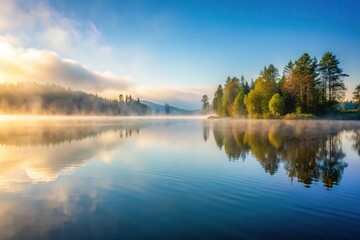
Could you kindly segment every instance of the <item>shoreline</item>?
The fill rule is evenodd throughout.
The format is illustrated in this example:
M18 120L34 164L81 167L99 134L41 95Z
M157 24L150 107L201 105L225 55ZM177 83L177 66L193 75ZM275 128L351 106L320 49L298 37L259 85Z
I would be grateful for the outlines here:
M253 118L243 117L245 118L236 117L212 115L208 116L209 115L143 115L139 116L135 115L122 116L110 115L33 115L29 114L29 115L24 114L18 115L15 114L11 115L0 115L0 121L23 120L69 120L84 119L82 120L90 119L108 120L125 119L165 119L189 119L212 120L272 120L280 120L284 121L299 120L335 120L344 121L360 121L360 112L355 112L351 113L335 114L330 115L320 116L309 116L301 115L297 116L295 115L288 118Z
M243 120L281 120L285 121L298 120L332 120L337 121L335 120L344 121L360 121L360 112L354 112L352 113L348 113L332 114L321 116L311 116L301 115L297 116L295 115L287 118L282 117L278 118L251 118L245 117L245 118L225 116L227 117L225 117L214 115L207 117L208 120L220 120L224 119Z

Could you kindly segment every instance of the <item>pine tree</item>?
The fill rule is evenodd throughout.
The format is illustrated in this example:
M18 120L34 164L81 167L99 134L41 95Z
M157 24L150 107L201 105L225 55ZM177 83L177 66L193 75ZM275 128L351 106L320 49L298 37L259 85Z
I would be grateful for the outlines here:
M221 115L222 110L222 106L223 90L222 85L220 84L217 89L214 95L213 102L213 110L216 114Z
M321 85L322 103L330 102L334 102L341 101L345 94L346 88L343 82L344 77L348 77L349 75L343 73L343 69L339 67L340 61L330 52L326 52L323 56L321 60L319 65L319 69L321 74Z
M305 53L297 60L296 60L291 74L286 82L286 90L295 98L297 103L297 107L300 107L302 112L314 112L319 100L318 95L318 88L319 82L317 68L318 67L316 58L311 58L309 54Z
M294 66L294 64L291 59L285 67L284 66L283 76L285 76L286 80L288 80L292 73Z
M232 109L232 105L235 99L239 92L240 88L240 82L238 78L234 77L232 79L228 78L224 87L224 92L222 104L222 115L229 116L231 116Z
M202 106L202 112L204 113L208 113L210 107L209 104L209 99L207 95L203 95L202 100L201 98Z

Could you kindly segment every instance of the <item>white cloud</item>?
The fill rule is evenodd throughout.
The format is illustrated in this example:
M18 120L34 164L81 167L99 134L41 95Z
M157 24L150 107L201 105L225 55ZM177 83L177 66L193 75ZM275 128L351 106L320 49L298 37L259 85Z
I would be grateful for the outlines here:
M111 47L101 43L102 35L93 22L81 22L73 18L69 18L52 9L45 1L38 0L28 1L27 2L15 0L2 0L0 10L0 35L8 34L21 40L25 47L33 47L52 50L66 57L79 59L84 61L95 56L107 56L112 53Z
M27 82L25 81L44 83L53 83L72 87L81 90L102 93L100 92L107 90L126 89L130 86L129 77L118 77L109 72L100 72L94 71L74 60L61 58L54 52L46 50L41 50L30 48L23 48L15 47L9 42L4 39L0 39L0 82Z

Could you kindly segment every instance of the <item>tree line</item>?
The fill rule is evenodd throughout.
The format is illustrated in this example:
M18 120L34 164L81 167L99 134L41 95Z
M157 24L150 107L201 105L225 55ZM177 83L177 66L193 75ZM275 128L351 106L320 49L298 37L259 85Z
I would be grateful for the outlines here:
M0 114L41 114L50 115L54 114L65 115L144 115L150 113L151 111L147 106L141 103L139 99L134 100L131 95L127 96L124 98L122 94L119 95L119 99L112 100L101 97L96 94L91 94L79 91L74 91L68 88L52 84L22 83L13 84L8 83L4 84L0 84Z
M280 76L279 71L273 64L266 66L261 70L258 78L249 84L242 75L240 78L234 77L228 77L224 85L220 84L214 94L212 104L212 108L215 113L222 116L260 118L281 117L287 114L303 115L304 114L317 115L325 113L336 108L339 102L343 100L347 89L344 83L344 79L350 75L345 74L340 66L340 62L335 55L330 52L326 52L322 57L320 61L306 53L302 55L295 61L289 60ZM207 96L203 96L202 100L203 106L203 112L210 108L206 105ZM360 83L354 93L354 100L359 101L359 96Z

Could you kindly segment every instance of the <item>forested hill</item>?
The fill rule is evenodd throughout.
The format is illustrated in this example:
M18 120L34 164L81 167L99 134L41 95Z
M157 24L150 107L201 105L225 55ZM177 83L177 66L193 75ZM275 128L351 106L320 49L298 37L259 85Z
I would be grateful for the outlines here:
M123 101L122 96L117 100L112 100L100 97L99 96L79 91L75 91L56 85L45 85L34 83L20 83L16 84L0 84L0 114L38 114L51 115L55 114L60 115L144 115L149 113L150 109L138 100L134 100L130 97Z

